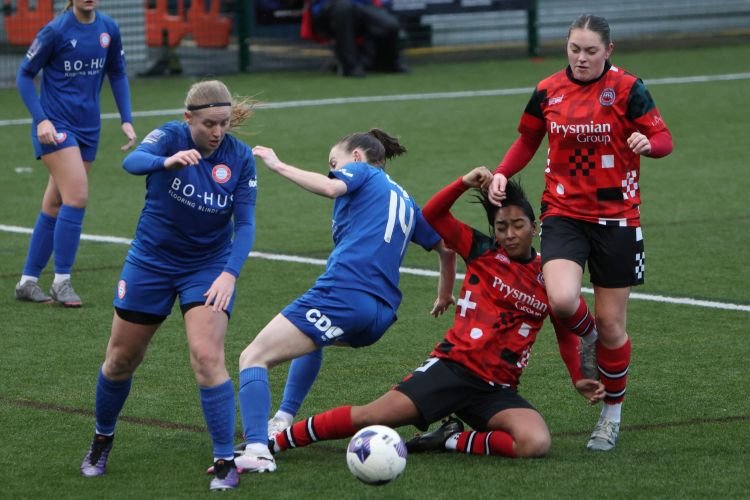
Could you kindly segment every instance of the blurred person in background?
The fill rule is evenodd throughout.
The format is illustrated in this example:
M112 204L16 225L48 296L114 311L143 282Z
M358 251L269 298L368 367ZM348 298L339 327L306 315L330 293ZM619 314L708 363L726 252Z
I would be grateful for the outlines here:
M388 2L379 0L310 0L308 6L310 10L314 32L324 35L334 40L334 50L339 66L339 73L346 77L364 77L368 71L377 71L393 73L405 73L409 71L402 60L399 44L399 19L386 8Z
M88 197L88 175L97 154L100 131L100 94L105 74L108 78L121 118L121 128L128 141L121 149L125 151L134 145L136 136L132 123L129 86L119 28L113 19L96 10L96 0L70 0L62 13L42 28L29 48L17 74L17 88L33 119L31 136L36 158L41 159L50 174L42 200L41 209L34 227L21 278L15 288L16 300L45 303L53 300L67 307L80 307L83 302L72 286L71 273L78 249ZM38 281L53 252L55 276L48 295L42 289ZM35 90L34 78L42 70L39 96Z

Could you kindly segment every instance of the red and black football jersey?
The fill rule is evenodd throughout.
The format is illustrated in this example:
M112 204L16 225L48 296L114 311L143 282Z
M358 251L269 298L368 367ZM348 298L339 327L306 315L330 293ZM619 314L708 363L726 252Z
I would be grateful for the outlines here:
M549 145L545 169L545 188L542 198L542 218L553 215L564 216L595 223L636 227L640 225L640 156L633 153L627 145L627 139L633 132L638 131L649 137L667 128L650 94L641 80L608 62L603 75L592 82L581 82L574 79L569 68L542 80L536 88L522 116L518 129L520 133L539 137L547 133Z
M466 273L457 302L453 326L446 333L445 337L432 351L431 356L452 360L466 367L483 380L515 387L531 353L531 348L549 310L548 300L542 277L540 256L535 252L527 263L510 259L502 248L498 247L495 240L456 219L448 210L454 201L467 189L460 179L436 194L422 209L428 221L443 238L445 243L466 261Z

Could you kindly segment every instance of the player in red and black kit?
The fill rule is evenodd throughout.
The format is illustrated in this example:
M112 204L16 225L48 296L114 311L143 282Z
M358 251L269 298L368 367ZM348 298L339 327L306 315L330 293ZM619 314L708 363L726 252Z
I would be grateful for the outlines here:
M454 413L476 430L464 431L460 420L451 418L433 433L415 438L406 444L410 452L432 449L451 449L466 453L512 457L540 457L548 453L551 438L544 419L517 391L520 376L530 357L532 345L550 309L541 272L541 260L531 245L536 229L534 212L520 187L514 183L508 184L506 200L501 208L479 195L495 234L490 237L455 219L450 212L451 205L468 189L487 186L493 175L484 167L478 167L441 190L423 208L424 216L442 237L446 245L465 260L467 268L455 313L454 324L433 350L425 363L383 396L365 406L341 406L296 423L274 437L272 444L276 452L307 445L316 441L349 437L365 426L378 424L396 427L412 424L424 430L431 423ZM600 381L582 378L577 350L578 336L556 325L559 348L576 388L592 404L602 399L605 391Z
M640 156L663 157L672 152L672 138L650 94L641 79L611 64L609 58L613 49L607 21L601 17L585 15L573 22L568 33L567 48L569 67L541 81L537 86L522 116L518 129L520 134L498 166L489 190L490 201L503 204L507 180L528 164L547 134L549 144L545 172L545 186L540 217L542 221L541 244L543 272L552 312L565 327L572 329L589 315L580 293L583 271L587 261L595 293L597 340L595 349L599 375L607 391L600 418L587 445L589 449L607 451L615 446L619 433L621 406L625 393L631 346L626 330L627 305L631 286L644 283L644 247L640 221Z

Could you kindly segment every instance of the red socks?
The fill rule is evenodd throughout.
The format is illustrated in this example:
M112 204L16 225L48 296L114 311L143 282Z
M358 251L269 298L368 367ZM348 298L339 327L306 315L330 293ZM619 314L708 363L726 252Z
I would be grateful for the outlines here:
M557 318L557 322L580 337L584 337L593 331L596 327L594 317L590 312L585 301L582 296L579 296L579 305L575 313L570 318Z
M509 433L502 431L491 431L487 432L469 431L460 432L456 447L456 451L469 454L482 455L499 455L511 458L515 457L515 453L513 447L513 440Z
M606 393L604 401L607 404L617 404L623 401L626 390L627 375L631 354L631 343L629 337L625 344L618 348L613 350L604 348L599 342L597 345L597 361L599 366L600 378L605 387Z
M352 425L351 406L341 406L316 415L296 423L281 433L277 434L275 440L279 451L283 451L289 448L303 447L317 441L339 439L353 436L357 430Z

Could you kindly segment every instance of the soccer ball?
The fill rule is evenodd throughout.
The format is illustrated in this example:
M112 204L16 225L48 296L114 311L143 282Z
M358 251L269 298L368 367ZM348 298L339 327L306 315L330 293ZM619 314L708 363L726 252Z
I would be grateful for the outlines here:
M366 484L375 485L384 485L396 479L404 470L406 463L407 451L404 442L396 431L386 426L374 425L361 429L352 437L347 448L346 458L349 469L355 477Z

